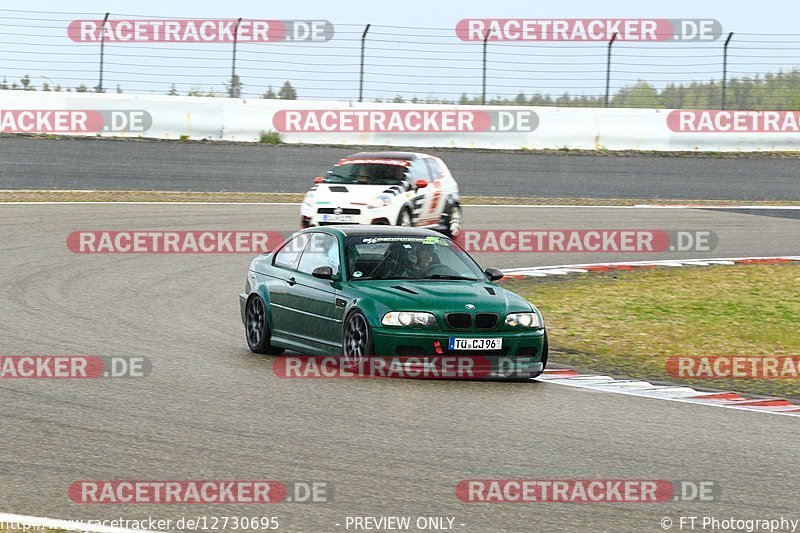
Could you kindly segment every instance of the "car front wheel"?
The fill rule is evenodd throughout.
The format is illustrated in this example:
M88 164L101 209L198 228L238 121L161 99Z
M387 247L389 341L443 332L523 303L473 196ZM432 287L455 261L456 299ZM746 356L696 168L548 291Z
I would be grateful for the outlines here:
M407 208L403 208L400 213L398 218L397 225L398 226L411 227L413 224L412 220L411 213Z
M271 334L268 323L266 313L266 309L263 300L256 295L251 297L247 303L245 317L245 322L246 336L249 349L255 353L273 355L278 355L284 351L283 349L274 347L270 344Z
M356 310L349 315L344 325L343 338L343 352L345 365L351 368L356 368L363 364L372 354L372 341L370 328L364 315L360 311Z
M462 228L463 213L461 207L458 205L454 205L451 210L448 217L447 226L445 233L449 237L454 239L458 237L461 232Z

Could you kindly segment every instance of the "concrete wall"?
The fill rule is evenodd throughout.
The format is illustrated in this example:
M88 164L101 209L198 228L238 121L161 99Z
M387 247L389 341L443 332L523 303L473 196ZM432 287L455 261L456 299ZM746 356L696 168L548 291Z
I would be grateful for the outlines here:
M800 112L737 112L733 115L713 111L680 120L679 111L651 109L618 109L400 104L387 104L315 101L250 100L178 96L20 91L0 91L0 128L6 133L15 122L7 114L15 110L69 110L102 111L107 124L110 110L144 111L152 120L146 131L100 131L100 135L177 139L182 138L258 142L261 133L281 129L292 112L310 113L317 118L324 118L323 110L337 113L363 112L367 124L375 117L398 117L407 126L421 123L420 115L456 117L455 121L467 118L459 131L432 132L414 131L352 131L282 132L283 143L362 145L382 145L511 149L561 149L732 151L775 151L800 149ZM524 120L522 127L501 132L509 119ZM674 131L683 125L684 130L702 126L731 131ZM62 132L70 134L97 135L94 131L82 132ZM307 123L305 117L294 125ZM753 128L767 131L745 131Z

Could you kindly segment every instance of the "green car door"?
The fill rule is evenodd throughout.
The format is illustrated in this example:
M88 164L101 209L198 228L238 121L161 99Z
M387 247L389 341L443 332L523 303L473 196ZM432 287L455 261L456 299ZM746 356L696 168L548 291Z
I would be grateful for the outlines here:
M328 233L310 233L310 238L304 249L294 276L295 284L289 288L286 296L287 318L290 322L288 327L296 341L321 354L335 353L341 345L341 324L343 308L335 304L340 284L341 261L338 240ZM321 267L330 267L333 274L333 279L321 279L312 275L313 271Z
M293 291L297 281L297 268L303 251L309 239L309 235L301 233L289 240L283 247L276 251L271 263L271 268L265 268L267 279L266 284L269 292L270 312L270 329L279 336L291 336L296 318L292 310Z

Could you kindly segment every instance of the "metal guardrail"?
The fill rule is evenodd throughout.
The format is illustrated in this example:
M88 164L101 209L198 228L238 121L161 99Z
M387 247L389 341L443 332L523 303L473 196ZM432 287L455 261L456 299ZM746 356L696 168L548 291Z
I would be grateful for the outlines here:
M394 102L624 107L774 109L800 109L800 48L800 34L756 34L724 32L707 41L630 42L613 35L607 42L509 42L490 40L488 32L482 42L458 39L455 28L412 28L399 26L336 24L332 40L267 43L241 42L194 43L110 42L101 30L99 42L75 42L66 35L70 22L86 18L102 20L102 28L115 19L157 20L153 17L127 14L47 12L0 9L0 88L170 94L251 98L270 97ZM243 18L234 18L237 29Z

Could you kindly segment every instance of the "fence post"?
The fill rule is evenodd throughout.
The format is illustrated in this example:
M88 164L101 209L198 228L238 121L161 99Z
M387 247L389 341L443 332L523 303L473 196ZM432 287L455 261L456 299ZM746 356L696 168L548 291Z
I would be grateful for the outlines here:
M727 60L728 46L734 34L733 32L730 32L724 44L723 53L723 77L722 81L721 104L721 109L724 110L726 109L726 99L727 77Z
M604 107L608 107L609 103L610 87L611 63L612 51L612 46L617 36L616 31L612 36L608 44L607 57L606 85L605 92L605 102Z
M367 24L363 32L361 40L360 70L359 83L359 93L358 102L362 102L363 98L363 89L364 71L365 49L365 43L367 35L371 25Z
M103 81L104 59L104 44L105 34L104 29L107 22L109 15L107 11L101 26L100 51L99 78L99 82L95 92L100 93L104 92L103 89Z
M483 41L482 56L482 92L481 105L486 105L486 92L487 70L487 47L488 39L491 31L487 30L484 37Z
M236 57L238 38L238 29L242 19L240 16L236 23L233 35L232 64L231 79L229 93L230 98L240 97L241 95L237 81L236 74Z

